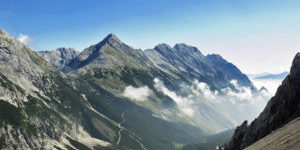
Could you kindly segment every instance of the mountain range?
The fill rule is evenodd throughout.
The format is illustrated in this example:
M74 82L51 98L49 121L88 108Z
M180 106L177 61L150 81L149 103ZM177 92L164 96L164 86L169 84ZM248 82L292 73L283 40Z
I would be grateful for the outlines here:
M250 99L261 94L253 85L246 75L231 63L227 61L219 55L215 54L205 56L195 47L184 44L176 44L173 48L166 44L159 44L152 49L142 50L133 48L125 44L114 35L110 34L98 43L78 52L71 48L60 48L56 50L35 52L28 46L20 42L0 28L0 122L1 126L0 135L0 148L7 149L126 149L180 149L186 144L202 141L211 142L218 133L232 128L246 118L252 118L257 115L259 111Z
M281 72L283 73L275 74L269 74L262 76L255 77L255 79L283 79L290 73L286 72Z
M266 80L283 79L290 73L286 71L285 71L281 73L270 73L254 74L248 74L248 77L259 80Z

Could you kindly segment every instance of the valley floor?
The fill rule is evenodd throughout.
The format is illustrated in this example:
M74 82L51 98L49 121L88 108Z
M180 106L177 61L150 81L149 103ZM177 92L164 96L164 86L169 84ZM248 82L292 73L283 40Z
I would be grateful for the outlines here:
M281 128L278 129L274 131L270 134L264 138L258 141L245 149L246 150L299 150L300 146L300 117L296 119L287 124Z

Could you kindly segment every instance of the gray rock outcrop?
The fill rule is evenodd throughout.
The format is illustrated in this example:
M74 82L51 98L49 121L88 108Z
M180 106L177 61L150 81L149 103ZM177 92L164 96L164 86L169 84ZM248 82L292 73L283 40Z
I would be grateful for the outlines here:
M39 51L38 54L51 64L58 69L60 69L64 67L68 62L76 57L79 53L80 52L73 48L67 48L63 47L52 51Z

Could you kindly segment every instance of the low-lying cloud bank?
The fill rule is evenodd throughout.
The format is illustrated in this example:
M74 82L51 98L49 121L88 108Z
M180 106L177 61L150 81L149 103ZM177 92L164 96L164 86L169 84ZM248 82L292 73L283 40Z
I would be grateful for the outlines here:
M191 86L181 85L181 93L185 93L184 96L180 95L164 86L163 82L157 78L155 78L154 81L156 89L161 92L173 99L176 103L182 114L197 120L197 116L198 117L205 115L212 115L209 117L213 117L217 118L219 116L213 116L211 112L211 114L206 114L208 109L204 107L210 107L216 111L217 113L221 114L231 121L234 125L238 125L244 120L251 120L255 118L262 110L271 96L271 94L266 91L254 92L249 87L245 87L238 85L237 81L233 80L230 82L234 88L224 88L219 91L212 91L206 83L195 80Z
M161 81L157 78L155 78L154 81L155 85L154 85L157 90L160 91L171 98L175 101L179 108L182 112L184 114L190 117L192 117L194 114L194 110L191 106L193 105L193 101L187 97L183 97L179 95L178 95L174 92L169 90L164 86L162 81Z
M124 91L122 95L123 95L123 96L135 101L146 101L150 95L151 95L152 91L149 87L145 86L141 87L136 87L138 88L131 86L127 86Z
M161 80L155 77L154 82L154 87L156 91L160 92L169 97L176 103L177 107L174 112L174 108L163 108L160 110L161 114L154 114L159 117L164 118L177 116L190 121L192 124L202 126L207 126L213 130L219 132L233 127L242 123L242 121L247 120L252 121L261 112L272 95L268 91L264 90L255 92L249 87L240 86L236 80L230 80L231 86L218 90L211 90L208 84L195 80L192 85L180 84L180 91L173 91L167 88ZM134 101L143 102L149 100L149 97L155 93L147 86L137 87L131 86L127 86L122 94L122 96L126 97Z

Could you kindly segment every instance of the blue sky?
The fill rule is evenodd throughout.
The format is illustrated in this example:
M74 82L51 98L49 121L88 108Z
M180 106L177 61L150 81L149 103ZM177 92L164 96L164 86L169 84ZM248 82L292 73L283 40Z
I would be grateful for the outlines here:
M4 29L12 35L17 37L21 34L27 35L32 39L28 44L35 50L50 50L59 47L72 47L82 50L90 45L101 41L107 34L112 33L116 34L122 41L131 46L143 49L152 48L159 43L166 43L172 46L176 43L185 43L196 46L205 54L214 53L220 54L224 57L238 66L242 71L247 73L278 72L288 70L291 64L292 59L297 51L300 51L300 1L294 0L188 0L82 0L0 0L0 28Z

